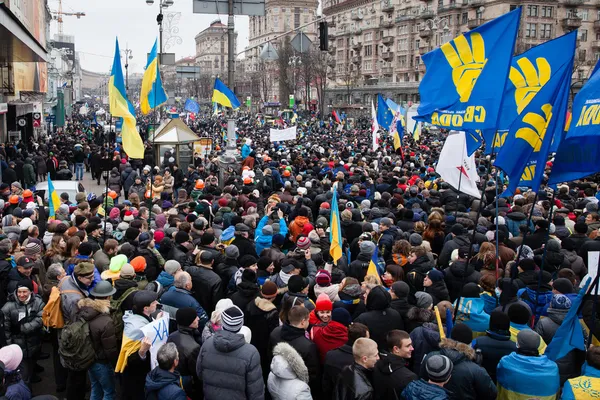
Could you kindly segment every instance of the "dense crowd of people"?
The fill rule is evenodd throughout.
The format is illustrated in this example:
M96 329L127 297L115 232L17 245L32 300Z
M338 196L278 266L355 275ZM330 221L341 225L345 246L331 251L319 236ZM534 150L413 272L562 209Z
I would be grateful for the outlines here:
M373 151L370 131L359 126L342 130L316 119L303 121L299 140L272 144L265 129L249 118L238 121L240 167L223 175L217 153L195 154L191 164L180 168L172 154L160 154L157 160L150 144L143 160L129 159L115 138L73 120L62 134L36 141L0 146L3 182L0 186L0 281L2 390L7 399L26 399L50 393L72 400L89 399L361 399L593 399L600 393L600 348L576 349L554 362L543 354L571 307L588 272L588 254L600 250L598 188L595 179L570 182L552 192L543 187L536 194L524 188L511 198L498 198L505 183L485 155L476 153L477 172L481 179L482 198L471 198L442 181L434 170L447 132L424 132L419 143L405 136L402 154L393 151L391 141L384 137ZM54 213L34 189L48 174L53 180L81 180L87 171L108 189L100 193L58 194L61 203ZM141 329L167 314L169 318L168 342L156 350ZM587 294L579 311L582 320L600 339L600 323L594 295ZM331 254L331 212L339 209L343 256L335 261ZM52 357L55 388L40 387L41 359ZM198 121L193 129L220 138L221 121Z

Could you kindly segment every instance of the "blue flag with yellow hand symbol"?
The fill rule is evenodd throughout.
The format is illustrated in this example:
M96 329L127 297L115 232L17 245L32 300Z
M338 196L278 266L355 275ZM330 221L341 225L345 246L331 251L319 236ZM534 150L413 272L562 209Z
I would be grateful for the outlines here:
M595 71L574 99L570 127L557 152L549 179L549 185L578 179L600 171L600 165L597 160L600 160L600 73Z
M421 102L415 120L427 122L440 127L457 130L495 129L501 105L503 92L508 75L520 19L521 10L517 9L463 34L444 44L439 48L424 55L423 60L426 66L426 72L419 87Z
M510 127L503 146L499 152L494 165L502 169L509 177L509 184L507 189L501 196L509 196L513 194L518 186L527 186L537 191L542 179L550 147L553 137L560 139L564 128L576 40L576 35L570 35L571 43L561 49L562 54L569 60L554 74L550 78L529 101L526 107L522 109L518 117Z

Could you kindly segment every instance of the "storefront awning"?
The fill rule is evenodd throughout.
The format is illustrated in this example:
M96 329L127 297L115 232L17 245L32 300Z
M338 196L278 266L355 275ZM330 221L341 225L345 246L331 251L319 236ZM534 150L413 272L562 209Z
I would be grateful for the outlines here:
M0 62L4 63L23 62L46 62L48 53L22 26L18 21L14 19L10 13L0 3Z

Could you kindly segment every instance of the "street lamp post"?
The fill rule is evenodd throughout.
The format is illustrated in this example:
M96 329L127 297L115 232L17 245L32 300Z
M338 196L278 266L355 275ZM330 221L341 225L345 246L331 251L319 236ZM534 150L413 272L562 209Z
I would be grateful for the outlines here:
M449 22L447 17L434 17L425 21L425 30L432 31L434 35L441 29L446 35L450 30L449 26ZM433 48L431 37L429 40L429 47ZM440 41L445 42L443 39ZM427 49L430 50L432 49Z
M288 61L288 65L292 67L293 77L293 93L295 99L296 91L296 68L302 65L302 61L300 57L301 56L290 56Z
M133 58L132 54L132 50L128 48L128 44L126 50L122 50L125 54L125 63L126 79L125 77L126 93L128 97L129 95L128 90L129 92L128 79L128 74L129 60Z
M174 0L159 0L159 13L156 19L159 26L159 66L162 62L163 44L163 8L168 8L174 4ZM150 6L154 5L154 0L146 0L146 4Z

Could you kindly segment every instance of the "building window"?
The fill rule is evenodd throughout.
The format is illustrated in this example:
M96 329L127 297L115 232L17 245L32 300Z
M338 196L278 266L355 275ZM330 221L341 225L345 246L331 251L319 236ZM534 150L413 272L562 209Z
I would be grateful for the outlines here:
M463 13L462 16L462 24L467 24L468 20L468 13Z
M372 69L372 61L365 61L363 65L363 70L366 71L371 71Z
M294 29L297 29L300 25L300 8L296 7L295 9L294 7Z
M551 18L553 15L553 7L551 6L543 6L542 9L542 17L549 18Z
M537 24L527 23L526 26L525 33L525 37L528 38L536 38L536 32Z
M344 39L342 38L340 39L338 39L337 42L337 46L341 48L342 47L344 46Z
M537 17L538 15L538 6L536 5L528 5L527 8L526 15L529 17Z
M588 34L588 33L587 29L582 29L578 30L578 37L581 42L587 42Z
M278 30L279 28L279 24L278 17L279 16L275 15L272 17L273 23L273 25L274 29Z
M578 14L582 21L588 21L589 17L588 10L586 9L582 9Z
M407 39L398 39L397 48L398 51L403 51L407 50Z
M372 32L368 32L370 33L365 33L364 36L364 40L367 41L372 41Z
M586 59L586 51L584 48L583 50L579 50L579 61L585 61Z
M552 38L552 24L541 24L540 34L540 38L544 39L548 39Z
M407 56L399 56L398 59L398 63L400 67L406 67L407 65Z
M577 9L567 10L567 18L579 18L579 13Z
M414 50L418 50L420 46L420 40L418 39L416 40L415 41L415 45Z
M341 60L343 60L344 56L344 52L343 50L339 50L337 53L337 57L338 61Z
M594 55L594 59L597 61L600 60L600 52L596 52Z
M364 48L364 55L367 56L372 56L372 45L366 45Z

